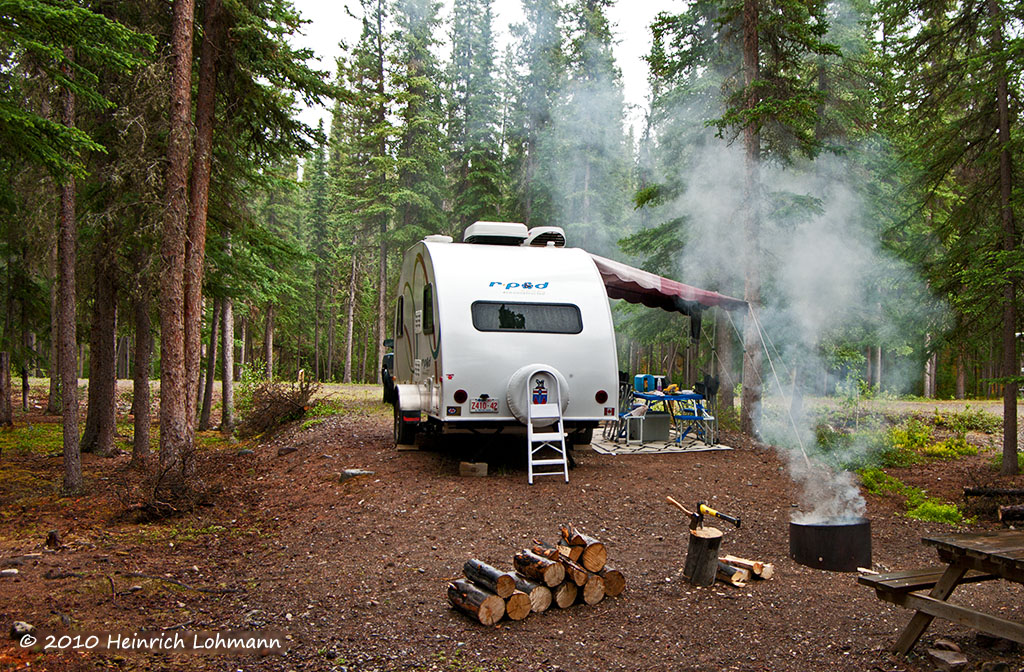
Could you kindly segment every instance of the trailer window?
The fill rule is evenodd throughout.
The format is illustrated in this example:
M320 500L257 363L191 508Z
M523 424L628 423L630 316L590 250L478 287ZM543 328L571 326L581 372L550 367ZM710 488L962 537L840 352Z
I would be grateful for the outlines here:
M422 334L434 334L434 312L433 291L432 284L426 284L423 290L422 329Z
M404 332L404 296L399 296L397 300L395 323L395 337L397 338L403 336Z
M473 325L478 331L517 331L535 333L549 333L576 334L582 332L582 323L580 309L574 304L521 303L479 301L473 303L471 308Z

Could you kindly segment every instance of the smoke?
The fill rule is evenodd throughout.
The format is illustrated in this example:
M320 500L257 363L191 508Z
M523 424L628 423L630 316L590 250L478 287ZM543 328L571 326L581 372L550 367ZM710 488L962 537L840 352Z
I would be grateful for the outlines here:
M871 447L867 442L851 442L827 455L816 440L816 415L792 399L823 392L824 375L832 368L824 344L865 341L887 345L920 342L918 330L941 319L941 308L928 298L928 288L914 270L881 247L879 229L862 194L857 148L844 156L827 155L795 165L761 164L762 201L760 268L763 304L757 312L768 356L764 367L761 437L780 451L800 492L800 512L794 518L801 523L860 518L866 508L854 474L828 466L860 463ZM655 221L679 218L684 222L684 247L679 259L678 276L685 282L742 297L744 272L743 252L748 247L742 226L745 166L742 148L707 133L689 147L699 147L677 179L687 186L676 199L659 207ZM899 389L911 383L898 380L887 370L887 386ZM899 322L885 319L888 312L901 312ZM735 328L742 333L742 319L734 314ZM901 334L898 324L909 327Z

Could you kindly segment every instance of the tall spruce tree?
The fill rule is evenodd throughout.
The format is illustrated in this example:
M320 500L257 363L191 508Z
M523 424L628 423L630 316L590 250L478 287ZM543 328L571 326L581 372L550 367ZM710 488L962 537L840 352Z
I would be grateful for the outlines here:
M493 0L455 0L453 8L452 51L449 74L448 143L450 154L450 175L455 233L460 234L474 221L500 218L500 210L503 176L498 138L499 101L494 59L493 18Z

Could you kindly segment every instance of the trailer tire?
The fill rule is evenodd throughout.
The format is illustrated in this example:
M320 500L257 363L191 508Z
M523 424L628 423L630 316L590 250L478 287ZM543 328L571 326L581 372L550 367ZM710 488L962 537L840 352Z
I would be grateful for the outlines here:
M594 427L585 427L587 428L578 429L570 434L570 438L574 446L577 445L584 446L592 443Z
M417 423L407 422L404 419L396 397L394 405L394 440L396 445L410 445L414 443L417 429Z

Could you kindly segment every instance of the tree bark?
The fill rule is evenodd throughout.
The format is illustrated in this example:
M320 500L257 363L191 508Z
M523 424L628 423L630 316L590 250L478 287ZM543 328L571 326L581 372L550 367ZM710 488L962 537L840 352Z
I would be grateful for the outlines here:
M741 430L754 438L759 435L762 386L761 380L762 352L759 333L755 318L760 308L760 177L759 173L760 151L760 138L757 126L751 122L743 131L745 155L744 200L744 260L745 272L744 299L748 302L749 310L745 324L741 411ZM759 75L758 0L743 0L743 65L744 83L747 93L746 108L751 111L758 105L759 99L754 87Z
M133 441L132 464L142 466L147 462L151 454L150 446L151 412L150 375L153 345L149 289L144 282L140 282L134 300L135 343L134 357L133 400L134 411L133 426Z
M530 551L524 550L514 555L514 566L519 573L531 579L541 582L552 588L562 583L565 578L565 570L561 563L537 555Z
M505 599L512 595L516 591L515 579L512 573L499 570L477 559L470 559L464 564L463 571L467 579Z
M245 316L240 319L240 332L239 340L240 344L239 351L239 356L237 362L238 368L243 368L247 363L250 350L249 340L250 336L248 325L248 320Z
M1003 442L1002 463L1000 471L1001 475L1014 475L1020 472L1017 453L1018 441L1017 404L1018 384L1014 379L1020 375L1016 333L1017 320L1016 303L1016 278L1012 275L1007 276L1003 290L1003 304L1001 364L1002 374L1007 380L1003 390ZM998 72L996 96L1000 152L1000 210L1002 229L1002 250L1009 257L1016 249L1017 243L1012 200L1013 184L1009 109L1008 78L1005 62L994 59ZM999 55L1004 52L1003 38L1004 18L998 0L988 0L988 8L995 25L993 53Z
M222 347L223 368L222 383L222 416L220 430L225 433L230 433L234 430L235 424L233 392L234 350L234 328L233 305L231 297L224 297L222 311L222 336L223 340Z
M336 323L337 319L336 290L333 286L330 294L329 321L327 328L327 349L325 367L325 379L333 381L333 369L335 356L336 342Z
M274 306L272 302L268 302L266 312L266 317L264 337L265 378L269 381L273 379L273 363L274 341Z
M187 444L190 450L194 448L195 414L197 405L202 317L202 287L204 267L210 180L212 168L213 138L216 107L215 97L219 56L223 48L225 24L220 0L206 0L195 110L195 132L188 217L185 241L183 322L186 408L187 415L186 430L188 434Z
M59 326L58 275L56 253L52 258L52 284L50 292L50 345L49 368L49 391L46 411L47 415L55 415L61 412L60 395L59 358L58 352L59 344Z
M356 246L357 241L354 237L349 281L346 326L346 347L345 362L343 378L343 383L352 383L352 378L353 340L354 330L354 319L357 283L358 268L356 250Z
M221 299L215 299L213 304L209 343L207 347L207 359L206 376L204 387L202 403L198 427L199 432L209 430L212 404L212 398L218 353L217 345L219 324L221 320L222 303Z
M11 393L10 354L5 351L0 353L0 426L13 426L13 413L11 401Z
M96 294L92 314L92 324L90 336L90 357L87 414L86 423L80 446L82 452L92 452L105 456L113 453L116 428L116 346L117 292L112 256L105 250L100 250L95 279Z
M60 220L58 234L58 259L59 279L58 283L59 317L58 323L59 363L61 382L63 427L64 492L77 494L82 488L83 480L78 430L76 308L75 266L77 250L76 207L76 188L74 175L68 175L60 188ZM75 126L75 95L65 88L61 91L62 113L62 123L70 129ZM69 47L64 54L70 59L74 57L73 52ZM66 69L64 74L70 76L70 70Z

